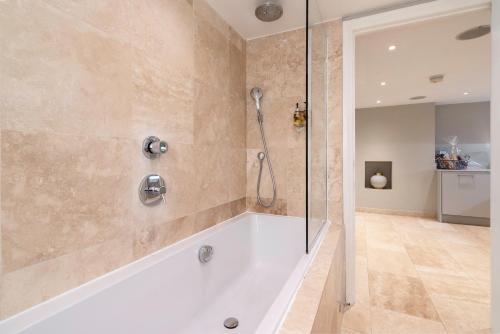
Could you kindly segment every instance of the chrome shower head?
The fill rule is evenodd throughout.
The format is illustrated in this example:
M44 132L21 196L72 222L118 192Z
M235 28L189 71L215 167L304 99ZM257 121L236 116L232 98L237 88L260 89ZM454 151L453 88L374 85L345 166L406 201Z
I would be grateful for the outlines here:
M283 9L281 5L268 1L263 4L258 6L255 10L255 16L260 20L266 22L271 22L277 20L281 17L283 13Z
M251 97L255 100L257 111L260 112L260 100L263 96L263 93L260 87L255 87L251 89L250 93Z

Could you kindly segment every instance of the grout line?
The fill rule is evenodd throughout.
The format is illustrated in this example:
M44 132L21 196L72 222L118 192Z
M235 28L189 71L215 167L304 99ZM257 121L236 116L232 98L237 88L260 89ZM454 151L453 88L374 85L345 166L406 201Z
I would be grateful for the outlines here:
M420 224L416 225L422 229L424 236L427 235L433 242L437 243L437 249L441 249L457 267L457 269L450 269L450 273L441 273L439 271L433 274L442 278L447 275L454 276L453 272L456 273L457 277L468 280L477 288L481 289L479 283L480 279L476 275L472 275L470 270L467 269L457 257L446 251L444 245L440 240L439 235L445 235L449 232L445 230L438 230L430 228L426 228L426 226ZM439 317L440 321L446 329L445 323L438 311L433 296L436 295L440 295L441 294L430 293L428 286L423 279L423 274L426 273L418 270L415 261L410 256L410 260L418 276L417 277L422 283L427 294L430 298L435 310ZM391 221L393 230L397 233L400 240L403 233L399 229L396 221ZM464 299L464 301L469 301L474 303L489 304L477 300L469 299ZM408 249L409 243L402 242L406 252L409 257ZM370 239L370 234L365 232L366 242L367 244ZM475 246L473 245L468 246L483 251L480 245ZM368 255L369 249L367 248L367 255L366 253L367 265L369 264ZM443 294L443 296L447 296L451 298L456 298L452 295ZM364 226L366 231L370 223L369 222ZM481 242L481 238L474 238L479 243ZM454 230L450 232L462 232ZM414 219L418 221L418 217ZM372 224L376 224L376 222L372 222ZM439 232L436 235L435 232Z
M417 277L413 277L418 280L422 286L435 312L438 317L441 324L446 332L448 333L448 330L443 321L431 297L431 295L427 289L413 260L408 252L407 245L402 241L402 237L401 233L398 228L396 228L397 224L391 219L391 228L394 230L402 244L405 251L405 253L408 257L413 267L413 268L417 275ZM400 313L412 316L425 320L432 321L436 321L431 319L430 319L400 312ZM416 217L415 219L418 225L419 222ZM398 311L391 310L390 311L396 312ZM423 228L423 227L420 223L420 227ZM398 276L403 276L401 275L395 275ZM371 305L370 308L371 311Z
M421 274L417 269L417 267L414 261L408 252L407 246L403 241L403 246L411 262L421 284L422 284L423 288L426 293L427 297L431 303L433 308L437 315L439 319L439 321L442 325L444 329L447 333L449 332L443 320L441 315L438 310L432 297L423 279L422 278ZM418 218L415 219L418 225L425 231L425 227L418 221ZM400 233L396 228L396 231L399 235Z

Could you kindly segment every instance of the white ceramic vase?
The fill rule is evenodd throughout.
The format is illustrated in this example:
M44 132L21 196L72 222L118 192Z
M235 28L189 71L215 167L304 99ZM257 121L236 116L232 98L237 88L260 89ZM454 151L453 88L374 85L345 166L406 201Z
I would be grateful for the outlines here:
M382 189L386 186L387 182L387 178L383 175L380 173L376 173L375 175L371 176L370 181L371 185L375 188L378 189Z

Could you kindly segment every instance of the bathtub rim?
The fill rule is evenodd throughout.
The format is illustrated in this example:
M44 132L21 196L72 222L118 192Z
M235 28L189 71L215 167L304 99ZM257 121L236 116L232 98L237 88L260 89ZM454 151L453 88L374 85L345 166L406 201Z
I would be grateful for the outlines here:
M257 328L256 333L278 333L285 322L286 317L294 302L300 288L315 259L331 225L330 221L326 220L322 225L315 239L313 247L308 254L304 252L302 256L291 274L287 280Z
M305 218L290 216L246 211L196 233L145 256L135 260L68 290L49 299L28 308L7 318L0 321L0 333L13 334L18 333L63 311L86 299L90 298L100 292L160 263L168 257L172 256L198 242L200 236L209 237L214 234L219 230L247 218L254 221L254 217L263 216L269 216L291 218L295 220L300 219L305 221ZM292 274L296 271L297 267L302 260L305 254L305 247L304 254L300 259ZM289 284L290 278L286 281L285 285ZM269 315L266 311L265 318ZM280 297L283 288L279 292ZM275 300L272 305L277 301ZM273 307L271 306L268 311Z

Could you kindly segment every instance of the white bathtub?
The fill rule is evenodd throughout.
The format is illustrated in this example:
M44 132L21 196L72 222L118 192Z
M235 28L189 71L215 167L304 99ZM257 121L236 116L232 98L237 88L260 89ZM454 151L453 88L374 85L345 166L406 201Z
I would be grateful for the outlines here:
M104 333L137 334L246 333L273 333L278 329L308 266L313 255L305 255L305 220L301 218L245 213L101 277L8 319L0 323L0 333L47 334L99 334ZM214 249L214 257L210 262L203 264L198 260L198 249L203 245L211 245ZM225 329L222 322L229 317L237 317L240 325L234 329Z

